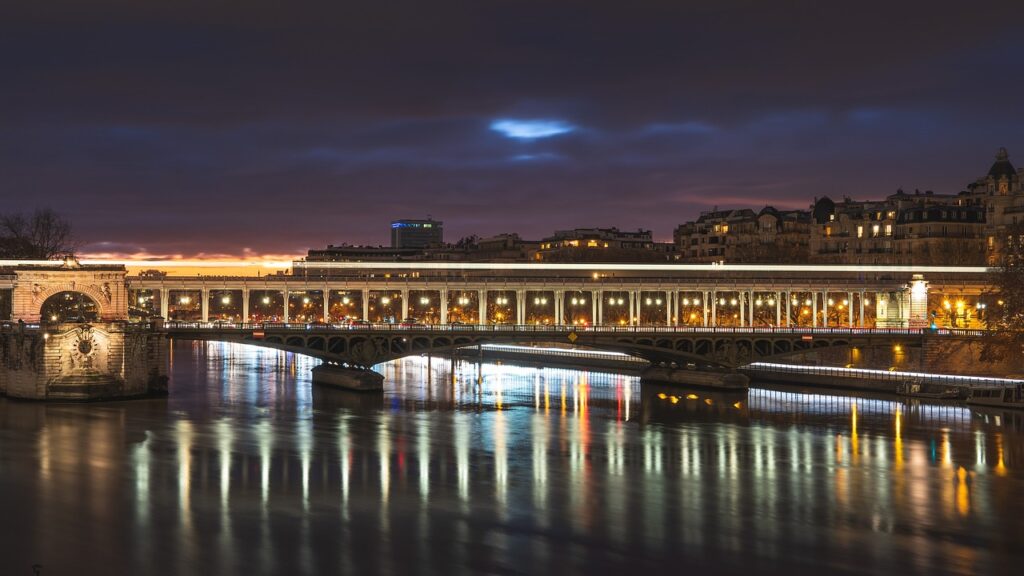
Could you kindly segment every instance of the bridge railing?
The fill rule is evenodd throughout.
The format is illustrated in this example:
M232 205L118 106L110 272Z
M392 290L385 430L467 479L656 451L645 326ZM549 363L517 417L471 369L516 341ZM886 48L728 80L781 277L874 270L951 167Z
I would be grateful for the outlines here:
M479 332L500 333L579 333L583 334L596 333L733 334L798 334L803 336L826 335L893 335L914 336L929 335L971 337L981 337L986 331L978 329L918 328L782 327L704 327L649 325L624 326L620 325L529 325L421 324L377 323L359 324L337 323L290 323L196 322L169 321L164 323L165 328L175 331L246 332L260 330L266 331L321 332L421 332L440 333Z
M10 332L27 331L52 330L56 328L81 325L83 323L77 322L70 322L20 323L16 321L2 321L0 324L0 332L6 333ZM119 321L120 329L126 332L146 332L154 329L155 324L148 322L137 322ZM89 321L85 324L91 324Z

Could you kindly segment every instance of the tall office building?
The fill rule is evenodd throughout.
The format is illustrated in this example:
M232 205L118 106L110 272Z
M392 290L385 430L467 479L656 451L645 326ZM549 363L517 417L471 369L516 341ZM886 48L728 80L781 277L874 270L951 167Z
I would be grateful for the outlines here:
M391 226L391 248L423 248L441 245L443 241L443 222L433 220L429 218L425 220L404 219L392 221Z

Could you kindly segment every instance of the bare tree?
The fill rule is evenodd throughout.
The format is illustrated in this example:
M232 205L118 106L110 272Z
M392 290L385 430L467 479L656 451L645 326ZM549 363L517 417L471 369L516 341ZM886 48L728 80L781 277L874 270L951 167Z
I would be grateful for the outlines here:
M925 265L964 266L984 266L986 261L986 254L984 240L973 238L942 238L925 243L923 251L914 255L909 263Z
M0 257L11 259L33 259L46 260L73 253L75 248L70 222L51 209L38 209L29 215L19 214L0 215Z
M1024 225L1015 225L1007 229L999 266L991 272L991 289L982 297L985 303L984 320L987 330L982 344L981 359L992 363L1004 360L1019 360L1024 352Z

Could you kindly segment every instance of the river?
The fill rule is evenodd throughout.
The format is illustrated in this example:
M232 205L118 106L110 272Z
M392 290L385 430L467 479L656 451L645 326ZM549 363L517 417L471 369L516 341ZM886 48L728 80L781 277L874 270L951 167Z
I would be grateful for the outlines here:
M240 345L176 342L173 348L169 397L112 403L44 404L0 399L1 574L65 574L567 574L646 573L971 574L1017 573L1024 560L1024 413L941 404L777 388L730 394L649 386L623 375L412 358L387 365L384 396L311 387L309 358Z

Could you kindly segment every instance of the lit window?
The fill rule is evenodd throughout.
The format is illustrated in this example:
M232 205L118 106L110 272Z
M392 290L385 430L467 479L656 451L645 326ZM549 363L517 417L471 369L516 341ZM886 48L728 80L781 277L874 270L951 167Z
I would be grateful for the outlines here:
M880 225L876 224L872 226L872 236L875 237L879 236L880 232Z
M859 238L863 238L863 234L864 230L863 231L863 226L859 225L857 227L857 237Z
M892 236L892 225L890 224L886 224L885 227L885 236Z

